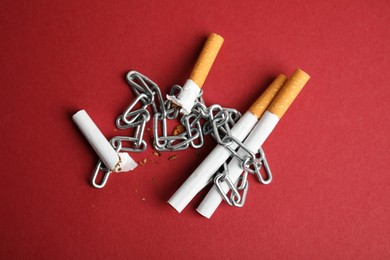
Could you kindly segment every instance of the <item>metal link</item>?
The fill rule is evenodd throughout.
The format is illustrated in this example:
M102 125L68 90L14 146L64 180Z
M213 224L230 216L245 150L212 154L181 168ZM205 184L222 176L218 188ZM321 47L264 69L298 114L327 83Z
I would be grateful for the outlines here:
M260 156L258 160L259 162L255 168L255 173L260 183L267 185L268 184L272 181L272 173L267 160L264 152L262 148L261 147L258 151L259 156ZM260 171L262 167L261 167L263 164L264 171L266 178L264 179Z
M91 184L96 188L103 188L106 184L109 177L112 172L111 170L106 168L103 164L101 160L99 160L94 170L92 175ZM110 140L110 143L116 151L116 152L120 152L122 149L122 145L121 141L114 138ZM100 184L97 183L96 180L100 172L102 172L103 176L103 178Z
M116 125L119 129L123 129L132 128L139 126L141 124L150 120L150 116L149 112L145 109L138 109L140 110L133 111L126 114L123 114L117 117L116 121ZM139 118L141 118L141 120L135 121ZM132 117L132 120L127 118Z
M234 206L233 201L238 204L241 200L241 196L238 191L237 188L231 180L228 175L228 169L226 161L223 165L224 169L222 173L218 173L214 178L214 183L216 186L218 191L223 199L231 206ZM225 182L229 188L231 192L231 194L230 199L224 191L222 185Z
M248 173L256 174L259 181L263 184L269 184L272 180L272 174L264 153L261 147L256 154L255 154L240 141L229 133L229 130L226 131L226 135L221 139L218 135L220 130L214 130L214 136L217 142L230 152L233 157L237 158L243 171L233 189L231 186L231 181L228 176L228 171L225 171L223 179L226 181L232 192L230 198L227 197L218 181L220 182L221 176L215 183L218 191L226 202L230 205L241 207L244 205L247 192L249 185L247 178ZM261 173L261 169L264 164L265 179ZM235 193L243 190L241 197L238 197ZM217 123L213 123L213 128L217 127Z
M157 84L156 84L148 78L140 73L135 71L130 71L126 76L127 81L130 86L131 86L132 90L136 96L138 96L143 93L147 95L148 99L145 103L151 103L154 101L154 97L153 93L151 89L153 86L157 86Z
M228 169L226 161L223 166L224 169L222 173L218 173L215 177L214 182L217 188L217 190L223 199L227 203L231 206L239 207L243 207L245 203L246 198L249 186L247 179L247 173L242 174L236 183L237 184L233 184L232 180L230 179ZM230 190L224 191L221 183L225 182ZM229 198L227 193L231 192Z
M194 148L199 148L203 146L204 142L204 141L201 124L200 125L201 115L199 114L193 113L182 117L180 121L185 126L188 139L191 139L190 145ZM193 138L193 132L195 132L197 136L196 138ZM198 139L197 143L195 141Z
M234 207L243 207L245 203L248 190L249 186L249 181L248 183L247 178L242 175L241 175L237 183L236 182L238 192L242 191L241 198L241 200L237 200L236 198L238 197L231 196L230 199ZM240 183L240 185L237 184Z
M239 201L238 196L232 195L228 199L221 186L216 184L218 191L221 195L224 200L230 205L238 207L243 207L247 193L249 185L247 179L248 173L255 174L257 178L261 183L265 185L269 184L272 180L272 174L270 168L266 159L265 154L261 147L256 154L251 153L251 155L244 158L241 162L241 167L243 171L234 187L235 189L231 188L232 194L236 194L236 191L242 191L241 198ZM231 181L228 176L224 176L224 180L228 180L228 185ZM264 168L264 172L266 177L265 179L261 173L261 169ZM243 158L239 155L238 159L240 160ZM228 175L227 169L224 174ZM249 152L248 148L246 152ZM258 159L256 155L259 155ZM237 152L234 153L237 154Z
M112 171L106 169L103 165L101 160L99 160L92 175L92 181L91 179L92 186L94 186L96 188L103 188L105 185L107 181L109 176L112 172ZM103 175L103 178L100 184L96 183L97 176L98 176L101 171Z
M141 143L138 143L140 139L134 138L135 137L121 136L117 136L111 139L115 144L114 147L118 143L122 144L121 145L121 151L130 152L143 152L146 148L147 145L145 141L141 139ZM125 146L124 143L128 143L132 145L130 146Z
M241 167L245 172L248 172L256 175L259 181L263 184L269 184L272 180L272 174L270 168L266 159L265 154L262 148L260 148L255 156L259 154L259 157L254 159L248 158L244 161L242 162ZM265 179L261 173L261 169L264 164L264 173L266 177Z
M255 154L252 153L250 149L249 149L240 141L235 137L233 136L227 135L222 139L220 144L224 146L234 157L238 158L240 162L243 162L247 160L251 160L250 162L254 161L256 159ZM241 152L237 152L237 148L239 148L238 150Z
M154 117L153 126L154 144L154 148L159 151L166 151L166 146L168 142L167 140L161 140L161 138L159 136L159 128L158 126L160 121L161 123L161 132L163 137L166 137L167 135L167 126L165 118L163 118L161 114L157 113Z
M143 101L144 98L148 98L146 94L140 94L139 96L134 99L134 100L121 116L122 120L128 125L132 125L129 127L133 127L139 124L141 120L137 120L139 121L135 123L134 122L139 116L139 114L146 111L147 112L146 108L148 104ZM141 100L144 105L144 106L141 107L143 108L133 111L132 110L136 104L140 102Z

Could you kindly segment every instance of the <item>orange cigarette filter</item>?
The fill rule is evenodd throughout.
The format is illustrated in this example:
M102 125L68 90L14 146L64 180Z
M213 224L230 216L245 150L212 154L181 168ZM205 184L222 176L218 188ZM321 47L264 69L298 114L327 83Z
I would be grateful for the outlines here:
M268 108L269 111L281 118L295 99L299 93L311 77L307 73L300 69L296 69L295 71L286 82L283 87L279 92Z
M196 83L201 89L207 76L221 47L223 43L224 39L219 35L212 33L208 38L202 50L194 67L190 76L190 79Z
M267 109L270 104L283 85L284 85L287 79L286 75L280 74L267 88L262 94L252 105L249 109L250 112L258 118L260 118Z

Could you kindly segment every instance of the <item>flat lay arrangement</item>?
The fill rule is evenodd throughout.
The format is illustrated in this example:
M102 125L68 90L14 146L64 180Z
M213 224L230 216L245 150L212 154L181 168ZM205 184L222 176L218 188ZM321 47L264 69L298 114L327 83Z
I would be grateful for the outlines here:
M242 117L237 110L230 108L224 108L217 104L207 106L202 97L203 85L220 50L224 40L220 35L212 33L208 38L189 78L183 87L176 85L172 87L170 93L164 98L158 85L145 76L135 71L131 71L127 74L126 79L136 97L121 115L116 120L116 124L119 129L134 129L134 136L114 136L109 143L84 110L78 112L74 115L73 119L100 158L92 177L92 185L96 188L103 188L112 172L125 172L136 169L137 163L127 154L133 152L142 152L147 148L147 143L143 138L147 121L153 120L153 146L156 151L177 151L189 148L201 148L204 141L203 135L211 135L218 144L215 148L189 177L186 181L167 202L180 213L197 193L210 183L215 183L197 210L202 215L209 219L223 199L231 206L240 207L244 205L249 186L247 177L249 173L255 174L260 182L265 185L270 183L272 179L271 171L264 152L261 147L289 107L310 78L308 74L299 68L288 78L282 74L278 76ZM170 137L167 133L167 120L176 120L181 123L182 133ZM103 175L101 183L97 183L97 177L100 171Z
M390 51L390 1L284 1L280 0L212 1L88 1L83 0L55 1L20 1L4 0L0 2L1 125L0 132L2 176L0 191L0 259L178 259L200 260L207 259L390 259L390 178L388 165L390 141L390 89L387 85Z

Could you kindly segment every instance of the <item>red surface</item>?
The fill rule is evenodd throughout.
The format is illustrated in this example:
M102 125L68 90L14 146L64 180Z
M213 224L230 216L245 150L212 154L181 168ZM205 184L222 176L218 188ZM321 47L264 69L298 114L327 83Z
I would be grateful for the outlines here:
M390 91L388 84L390 48L389 17L390 1L297 1L192 1L139 1L93 2L79 1L3 1L0 5L1 158L2 169L0 187L0 255L2 259L101 259L120 258L143 259L223 258L272 259L390 259L389 169ZM71 120L71 114L84 107L107 137L126 133L115 128L114 119L134 98L124 79L125 72L133 69L145 74L158 84L165 95L173 84L183 84L188 76L206 37L211 32L220 33L226 40L204 87L204 98L208 104L218 103L244 112L272 79L280 73L290 74L299 66L313 77L264 145L274 176L273 182L265 187L252 180L245 208L237 209L222 205L210 221L202 217L194 211L205 193L200 194L180 215L165 203L208 153L213 144L208 138L208 146L198 152L191 150L154 156L152 148L141 154L131 154L137 160L148 158L148 163L131 173L112 176L103 190L92 189L88 181L97 157ZM167 160L173 154L177 155L177 160Z

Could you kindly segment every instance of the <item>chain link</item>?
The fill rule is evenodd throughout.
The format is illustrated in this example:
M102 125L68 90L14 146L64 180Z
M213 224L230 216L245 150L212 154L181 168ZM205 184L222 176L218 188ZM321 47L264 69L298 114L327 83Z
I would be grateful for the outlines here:
M91 181L92 185L96 188L102 188L105 186L110 175L113 171L109 169L108 170L104 164L103 164L101 160L99 160L93 172ZM110 140L110 142L111 146L115 149L117 153L122 152L120 151L125 151L122 146L122 141L116 137L115 137ZM103 177L100 183L100 184L95 181L100 173L102 173Z
M217 190L223 199L231 206L241 207L244 205L249 185L246 178L241 180L240 186L233 183L229 176L229 173L226 161L223 165L224 170L220 173L217 173L215 177L214 178L214 182L217 188ZM226 183L229 190L225 192L222 186L224 182ZM230 199L227 194L230 190ZM242 194L239 193L242 192Z
M249 186L248 180L247 179L248 173L255 174L260 183L265 184L269 184L272 180L272 174L263 150L261 147L256 154L252 153L246 146L233 137L225 137L224 140L232 140L233 142L222 142L222 143L228 151L232 153L232 157L236 157L240 162L240 166L243 171L238 179L234 185L233 181L229 178L227 166L223 166L226 168L222 173L218 173L214 179L214 182L221 196L229 205L237 207L243 207L245 201ZM240 155L236 150L231 147L233 143L240 148L244 155ZM229 188L229 190L225 192L221 184L221 183L225 181ZM264 178L261 172L262 167L264 170L264 174L267 178ZM225 195L229 192L231 192L230 198ZM242 190L242 195L238 196L241 192Z

